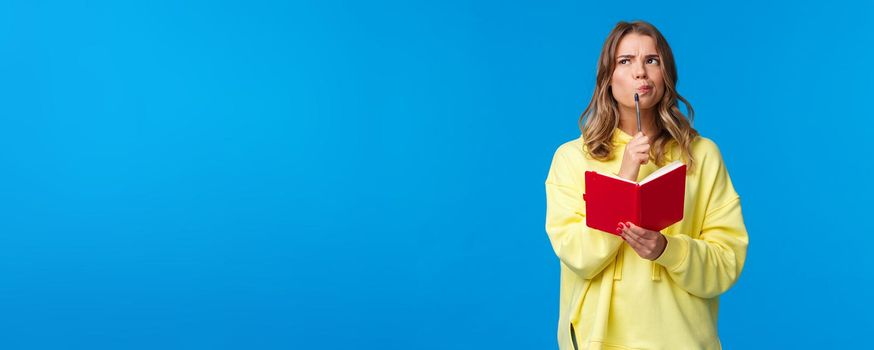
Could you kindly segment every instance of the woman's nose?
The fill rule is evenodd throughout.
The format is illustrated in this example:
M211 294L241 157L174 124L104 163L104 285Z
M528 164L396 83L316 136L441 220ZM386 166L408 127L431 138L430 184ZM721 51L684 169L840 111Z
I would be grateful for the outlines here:
M646 77L646 70L643 65L644 64L640 63L638 64L634 64L633 74L635 79L645 79Z

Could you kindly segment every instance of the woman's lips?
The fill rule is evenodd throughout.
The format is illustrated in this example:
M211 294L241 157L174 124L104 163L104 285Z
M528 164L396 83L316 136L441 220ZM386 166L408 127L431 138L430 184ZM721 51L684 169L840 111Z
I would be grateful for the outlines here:
M652 91L652 87L646 86L645 86L638 88L638 90L637 90L640 95L646 94Z

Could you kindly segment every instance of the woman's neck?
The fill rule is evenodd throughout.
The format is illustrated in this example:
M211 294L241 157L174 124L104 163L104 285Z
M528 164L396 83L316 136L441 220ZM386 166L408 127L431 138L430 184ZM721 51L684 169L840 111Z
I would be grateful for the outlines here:
M636 110L632 109L628 109L620 107L619 111L620 117L619 128L626 133L633 136L637 134L637 121ZM657 129L654 117L656 112L652 109L647 110L641 110L640 115L641 129L646 136L652 137L657 134Z

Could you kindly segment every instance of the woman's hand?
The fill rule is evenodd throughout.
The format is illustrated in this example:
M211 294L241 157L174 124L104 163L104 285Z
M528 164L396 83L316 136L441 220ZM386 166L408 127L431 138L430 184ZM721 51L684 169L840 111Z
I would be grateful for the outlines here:
M635 251L640 257L650 260L655 260L662 254L666 247L667 241L663 234L657 231L648 230L641 227L637 226L630 222L620 223L617 231L621 232L621 236Z
M641 132L638 132L628 144L626 145L620 170L619 175L621 177L632 181L636 181L639 173L640 166L646 164L649 160L649 152L650 146L648 137Z

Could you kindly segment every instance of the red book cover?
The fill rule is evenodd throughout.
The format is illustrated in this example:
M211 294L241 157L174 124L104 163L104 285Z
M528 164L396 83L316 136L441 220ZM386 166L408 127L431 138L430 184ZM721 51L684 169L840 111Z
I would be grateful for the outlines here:
M618 223L629 221L640 227L655 231L659 231L683 219L685 191L686 165L679 161L675 161L659 169L639 182L633 182L611 174L604 174L593 171L585 171L585 193L583 197L586 209L586 223L588 227L600 230L615 235Z

